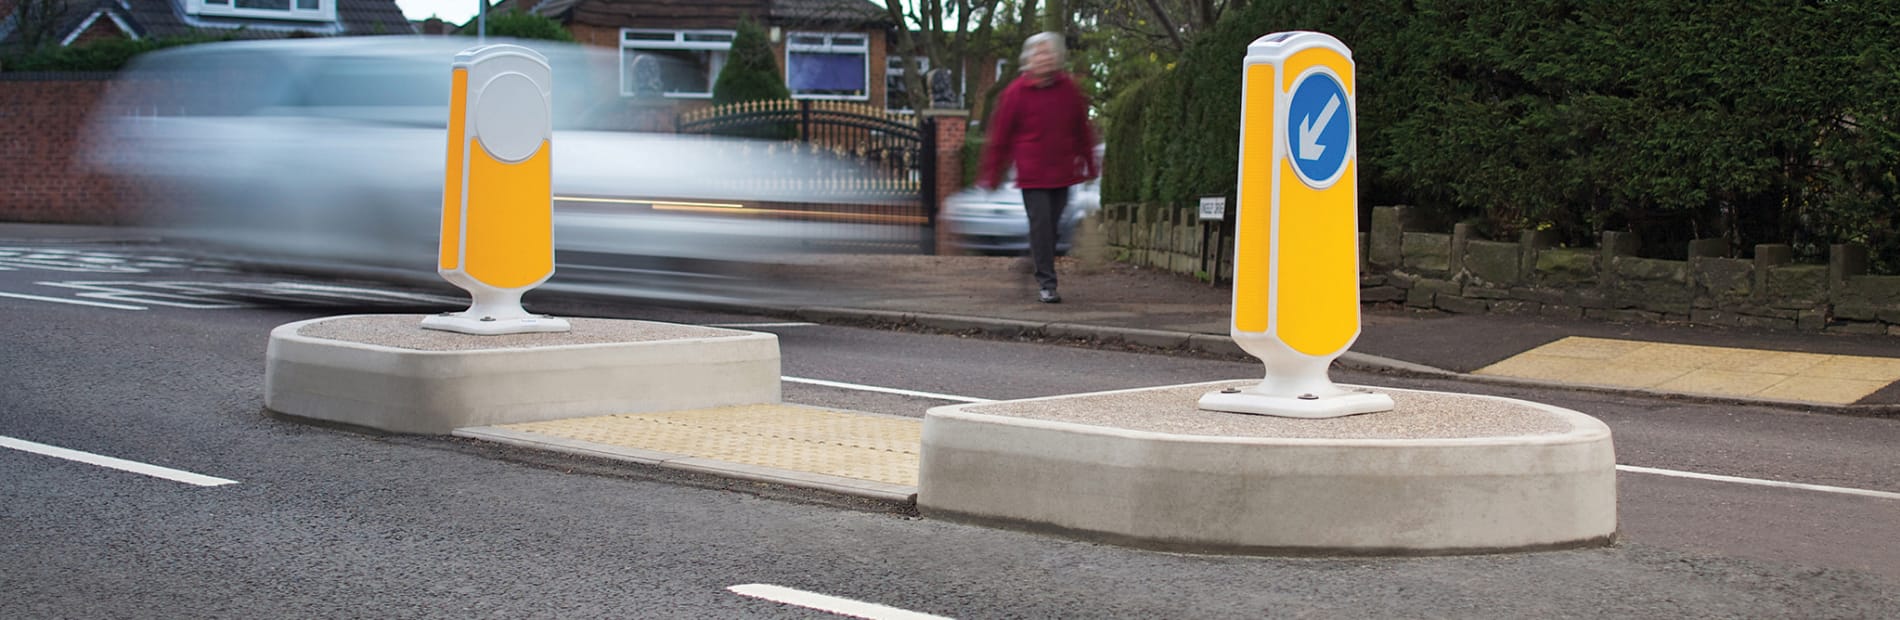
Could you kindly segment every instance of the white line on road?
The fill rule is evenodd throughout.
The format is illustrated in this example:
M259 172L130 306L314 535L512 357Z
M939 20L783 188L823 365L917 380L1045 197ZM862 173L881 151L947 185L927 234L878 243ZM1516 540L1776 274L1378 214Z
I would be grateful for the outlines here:
M906 610L887 606L767 584L731 585L728 590L739 595L822 611L838 615L875 620L950 620L945 617Z
M236 481L105 456L38 443L0 435L0 446L17 450L160 478L205 487L236 484Z
M760 323L723 323L707 324L708 327L731 328L756 328L779 327L796 327L813 326L817 325L816 323L804 322L764 322Z
M1711 474L1625 465L1616 465L1619 471L1733 483L1854 495L1894 500L1900 500L1900 493L1812 484L1777 481Z
M89 306L128 310L146 310L147 308L139 306L60 298L0 292L0 297L14 298L28 300Z
M995 402L992 400L893 388L855 384L786 376L782 376L780 380L788 382L892 394L969 403L980 403Z

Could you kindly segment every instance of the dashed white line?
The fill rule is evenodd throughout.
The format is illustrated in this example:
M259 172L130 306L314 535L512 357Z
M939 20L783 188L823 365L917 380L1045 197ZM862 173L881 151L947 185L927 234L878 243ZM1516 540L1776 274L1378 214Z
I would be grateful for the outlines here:
M958 396L945 394L856 384L787 376L782 376L780 380L788 382L873 392L893 394L968 403L981 403L994 402L993 400Z
M82 300L0 292L0 297L13 298L27 300L107 308L127 310L146 310L146 307L140 306Z
M1854 495L1893 500L1900 500L1900 493L1862 489L1749 478L1625 465L1616 465L1619 471L1742 484Z
M206 487L236 484L237 481L210 476L74 450L4 436L0 436L0 446L26 452L48 456L180 482L197 486Z
M874 620L950 620L946 617L906 610L894 607L767 584L745 584L727 587L729 591L744 596L821 611L837 615Z
M805 322L762 322L760 323L719 323L707 324L708 327L731 328L739 329L748 328L791 327L815 326L817 323Z

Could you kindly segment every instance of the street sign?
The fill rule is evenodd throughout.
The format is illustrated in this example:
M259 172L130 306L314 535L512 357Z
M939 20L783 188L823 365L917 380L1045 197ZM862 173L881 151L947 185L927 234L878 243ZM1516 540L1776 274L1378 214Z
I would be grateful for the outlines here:
M1250 45L1244 64L1237 197L1232 336L1236 344L1265 364L1266 378L1251 389L1206 393L1199 402L1200 409L1320 419L1393 409L1390 396L1342 389L1330 381L1327 367L1350 347L1360 333L1354 83L1355 67L1350 50L1334 37L1316 32L1282 32L1259 38Z
M1226 207L1226 198L1221 196L1201 197L1199 201L1198 219L1201 221L1224 220Z
M1347 161L1352 155L1354 114L1348 107L1352 99L1335 75L1322 67L1312 69L1297 80L1287 106L1287 117L1283 126L1289 130L1287 148L1295 170L1306 184L1315 188L1326 188L1338 181Z

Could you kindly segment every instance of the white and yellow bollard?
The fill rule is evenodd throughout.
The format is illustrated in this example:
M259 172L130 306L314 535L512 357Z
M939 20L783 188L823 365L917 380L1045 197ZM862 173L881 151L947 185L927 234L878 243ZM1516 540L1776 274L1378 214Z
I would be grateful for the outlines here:
M1350 347L1360 333L1354 68L1350 50L1332 36L1314 32L1283 32L1260 37L1249 46L1244 68L1231 336L1242 349L1264 362L1266 379L1251 388L1207 393L1199 400L1200 409L1305 418L1324 418L1391 410L1394 403L1388 395L1344 389L1330 382L1328 365Z
M424 328L483 335L568 331L568 321L527 313L520 303L524 293L549 279L554 272L551 171L551 72L546 58L530 49L512 45L490 45L463 51L454 59L438 274L471 294L472 304L468 311L430 316L421 322Z

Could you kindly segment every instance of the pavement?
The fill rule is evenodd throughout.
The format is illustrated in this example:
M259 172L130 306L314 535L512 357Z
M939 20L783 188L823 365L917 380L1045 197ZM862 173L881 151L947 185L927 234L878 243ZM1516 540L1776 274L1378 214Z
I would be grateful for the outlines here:
M1900 338L1672 324L1627 324L1533 316L1454 314L1383 304L1362 306L1360 337L1334 364L1341 368L1524 386L1665 395L1673 398L1780 406L1810 412L1879 416L1900 415ZM1245 358L1228 336L1232 288L1108 260L1107 249L1085 243L1058 263L1063 303L1041 304L1020 258L977 256L823 256L774 267L766 275L822 295L760 303L702 303L713 309L834 323L1042 340L1178 354ZM459 429L455 435L536 448L818 489L899 503L914 501L920 419L777 403L776 404ZM160 236L135 229L0 223L0 244L58 241L102 243L155 242Z

